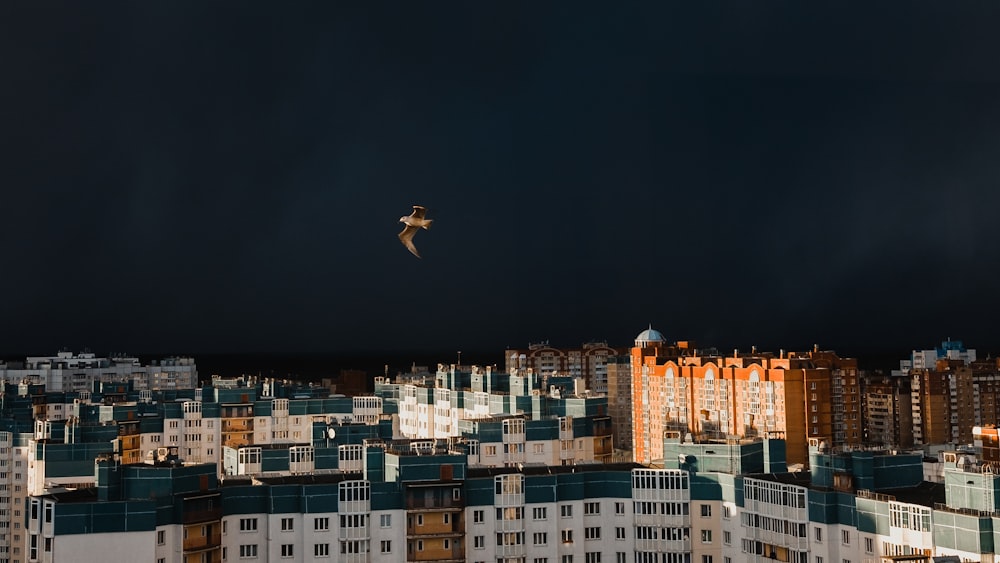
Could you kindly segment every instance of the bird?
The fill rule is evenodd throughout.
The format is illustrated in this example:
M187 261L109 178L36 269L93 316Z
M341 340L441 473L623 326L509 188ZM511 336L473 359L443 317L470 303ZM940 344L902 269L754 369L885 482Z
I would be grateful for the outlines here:
M408 216L402 216L399 221L405 224L404 229L397 235L404 246L417 258L421 257L412 241L415 234L420 228L429 229L434 220L424 219L426 209L423 206L413 205L413 212Z

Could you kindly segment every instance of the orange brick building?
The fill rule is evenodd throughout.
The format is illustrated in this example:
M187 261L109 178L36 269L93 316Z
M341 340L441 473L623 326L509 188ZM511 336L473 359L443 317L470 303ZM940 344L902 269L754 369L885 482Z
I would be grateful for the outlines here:
M744 354L734 351L732 356L699 352L688 342L667 345L661 334L651 328L638 336L632 349L633 455L636 462L646 463L663 458L663 433L672 430L691 435L692 440L781 435L786 438L788 464L808 463L808 438L824 439L833 447L861 444L861 395L856 360L839 358L834 352L815 350L806 353Z

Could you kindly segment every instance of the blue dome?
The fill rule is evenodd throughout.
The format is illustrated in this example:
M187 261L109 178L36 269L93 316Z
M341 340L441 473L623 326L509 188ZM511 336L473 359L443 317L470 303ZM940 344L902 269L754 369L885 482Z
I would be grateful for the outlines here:
M639 334L635 339L637 344L641 343L660 342L665 342L666 340L660 332L650 327Z

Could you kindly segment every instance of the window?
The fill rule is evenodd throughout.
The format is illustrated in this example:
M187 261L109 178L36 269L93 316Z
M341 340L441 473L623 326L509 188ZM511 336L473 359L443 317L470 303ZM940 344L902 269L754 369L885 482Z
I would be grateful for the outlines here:
M450 522L450 514L446 512L447 513L443 513L442 518L442 523L445 524L449 524Z
M258 550L257 549L257 544L244 544L240 546L240 558L256 558Z
M257 518L240 518L240 532L250 532L257 531L258 527L258 523Z
M380 543L380 553L392 553L391 546L391 540L382 540Z
M732 545L731 531L723 531L723 540L725 545Z
M822 528L818 527L814 527L815 535L815 541L818 542L822 542Z
M561 538L563 543L573 543L573 534L571 529L563 529L561 532Z
M293 557L293 544L281 544L281 558L289 558Z
M712 531L703 529L702 531L701 529L701 539L702 543L711 543L712 539Z
M601 552L585 552L585 563L601 563Z
M162 531L157 531L157 545L164 545L165 543L165 531L161 530Z
M474 549L481 549L485 548L485 536L480 535L474 537Z
M615 539L618 540L625 540L626 538L626 529L623 527L617 527L615 528L616 532L616 536Z
M702 555L702 563L712 563L713 559L712 555Z
M484 521L484 510L474 510L473 513L473 519L474 523L483 523Z
M384 514L380 516L380 527L385 528L391 527L391 514Z
M488 446L484 446L483 451L484 451L484 455L489 456L495 456L496 454L496 446L494 445L486 445Z
M560 505L560 513L562 518L572 518L572 505Z
M281 531L293 531L293 518L281 518Z
M573 556L569 554L565 555L561 555L561 563L573 563Z
M547 533L543 532L538 533L533 533L533 545L547 545Z
M850 534L849 530L842 530L842 542L845 546L850 544Z
M625 563L627 562L626 553L624 552L616 552L616 563Z
M354 554L367 553L367 541L340 541L340 554Z
M600 515L600 502L586 502L584 505L584 515Z
M874 542L873 538L868 537L864 538L865 548L865 552L868 554L873 554L874 550Z
M329 545L328 543L323 543L321 544L314 544L314 557L329 557L330 554Z
M730 519L732 514L732 508L728 505L723 505L722 510L722 515L723 519Z
M585 531L585 540L599 540L601 536L601 527L586 527L584 531Z
M545 520L547 517L547 507L534 507L532 512L534 520Z
M314 518L314 531L329 531L329 517L321 517L319 518Z
M624 515L625 513L625 503L623 502L615 502L615 514L618 515Z
M705 504L701 504L700 507L700 512L702 517L711 517L711 505Z

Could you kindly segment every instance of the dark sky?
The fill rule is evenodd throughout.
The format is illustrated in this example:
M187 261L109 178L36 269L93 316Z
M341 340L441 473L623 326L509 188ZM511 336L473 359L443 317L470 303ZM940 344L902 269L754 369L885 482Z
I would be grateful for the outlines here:
M52 352L64 346L110 351L330 353L375 350L501 350L545 339L564 346L595 339L626 345L650 322L671 340L688 339L722 348L923 348L951 336L981 350L1000 350L1000 188L1000 5L994 2L816 3L739 1L619 5L545 2L288 3L7 3L0 7L0 317L0 353ZM412 257L395 237L412 204L426 205L435 227L415 238L424 259Z

